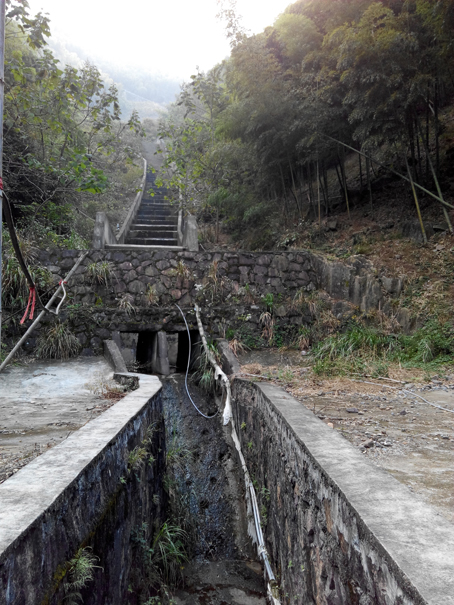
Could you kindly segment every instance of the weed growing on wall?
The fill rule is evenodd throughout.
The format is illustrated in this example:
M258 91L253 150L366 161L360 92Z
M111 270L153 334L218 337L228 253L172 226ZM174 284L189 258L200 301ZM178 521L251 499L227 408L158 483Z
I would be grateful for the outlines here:
M154 284L148 284L145 296L146 298L147 303L151 306L159 304L159 296L157 292L156 287Z
M115 270L114 266L111 262L107 261L101 261L97 262L94 262L88 265L87 269L87 273L91 281L91 283L96 284L103 286L108 286L112 281L115 276Z
M130 316L136 313L136 308L133 304L134 299L132 295L128 294L126 294L120 298L118 302L118 308L123 311L129 316Z
M240 338L236 337L229 340L228 344L230 349L237 358L238 356L239 355L244 354L244 353L251 348L246 345L246 344L242 342Z
M44 359L67 359L71 357L77 356L81 348L80 342L66 324L57 321L46 329L41 331L38 337L37 342L36 353L37 357Z
M171 589L177 586L182 580L182 569L188 558L185 547L187 535L183 529L167 521L154 531L150 541L148 524L144 522L141 526L132 533L132 542L137 548L141 566L144 570L145 576L141 578L141 586L140 591L145 599L144 603L159 603L166 605L172 605Z
M64 585L65 596L63 601L65 605L78 605L83 602L82 596L80 591L87 586L93 581L95 568L101 568L97 564L99 558L92 553L90 547L86 547L78 550L75 556L69 562L69 566Z
M212 393L215 383L214 370L204 349L203 349L199 359L199 367L193 375L193 379L202 389L208 393ZM209 340L208 341L208 347L218 363L220 362L220 354L215 343Z

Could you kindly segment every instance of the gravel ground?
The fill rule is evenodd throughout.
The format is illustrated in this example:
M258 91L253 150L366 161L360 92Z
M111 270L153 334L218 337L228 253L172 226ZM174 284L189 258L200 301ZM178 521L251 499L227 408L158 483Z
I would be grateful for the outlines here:
M261 376L278 383L334 430L338 431L373 463L385 469L412 491L434 507L447 519L454 523L454 413L433 407L430 403L454 411L454 374L433 376L431 382L423 382L420 371L405 371L405 380L381 380L369 378L354 380L343 378L321 379L312 375L308 362L297 353L289 352L283 354L276 351L253 351L240 358L243 374ZM422 401L420 397L426 399L429 403ZM361 380L377 384L367 384Z

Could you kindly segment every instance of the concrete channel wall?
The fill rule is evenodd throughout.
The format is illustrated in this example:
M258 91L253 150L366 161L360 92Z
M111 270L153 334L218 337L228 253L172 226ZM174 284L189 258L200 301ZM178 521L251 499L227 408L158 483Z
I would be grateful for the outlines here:
M69 562L82 548L91 547L90 552L99 558L94 580L83 594L83 602L92 605L116 605L126 602L131 569L134 565L133 532L143 527L145 531L152 531L154 522L163 523L166 500L160 471L164 466L165 446L160 382L156 377L141 375L139 388L129 394L101 415L74 433L63 442L31 462L0 486L0 604L5 605L54 605L62 602L70 581ZM137 462L132 454L139 446L147 451L147 461Z
M283 390L271 385L235 379L233 385L235 419L249 470L258 494L267 545L280 580L285 605L454 605L454 527L411 494L406 487L385 472L369 463L344 439Z

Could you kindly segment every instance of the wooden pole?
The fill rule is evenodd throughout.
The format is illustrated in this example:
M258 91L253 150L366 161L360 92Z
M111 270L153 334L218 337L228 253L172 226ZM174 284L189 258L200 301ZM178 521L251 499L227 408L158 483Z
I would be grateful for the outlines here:
M360 154L365 158L369 157L373 169L373 164L376 164L386 170L407 181L411 183L410 179L390 167L385 165L377 160L341 141L329 135L323 134L322 136L331 140L356 153ZM414 186L419 189L425 192L426 194L440 202L443 205L454 210L454 206L430 191L416 182L413 181Z
M416 207L424 244L427 244L427 236L425 230L424 224L422 218L419 203L417 193L414 184L414 182L409 165L406 153L405 154L405 159L408 176L411 184L413 194Z

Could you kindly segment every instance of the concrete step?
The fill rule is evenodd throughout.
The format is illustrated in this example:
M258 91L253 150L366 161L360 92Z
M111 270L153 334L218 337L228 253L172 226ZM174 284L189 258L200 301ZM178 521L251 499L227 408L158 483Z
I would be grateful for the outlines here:
M152 229L147 229L135 230L131 229L128 234L128 239L139 238L161 238L178 239L178 233L176 230L172 230Z
M148 230L152 229L160 231L178 231L174 228L177 226L176 223L164 223L156 222L154 223L135 223L131 226L130 231L141 231Z
M161 214L138 214L135 219L136 223L144 224L150 221L154 221L154 223L163 224L177 224L177 217L168 214L164 214L160 213Z
M106 244L105 248L111 250L134 250L138 251L143 250L145 251L154 249L159 250L163 250L182 251L185 249L181 246L155 245L152 246L146 245L124 244Z
M153 246L157 245L166 246L178 246L178 240L175 238L155 237L151 238L147 237L128 237L125 243L135 245L142 245Z

